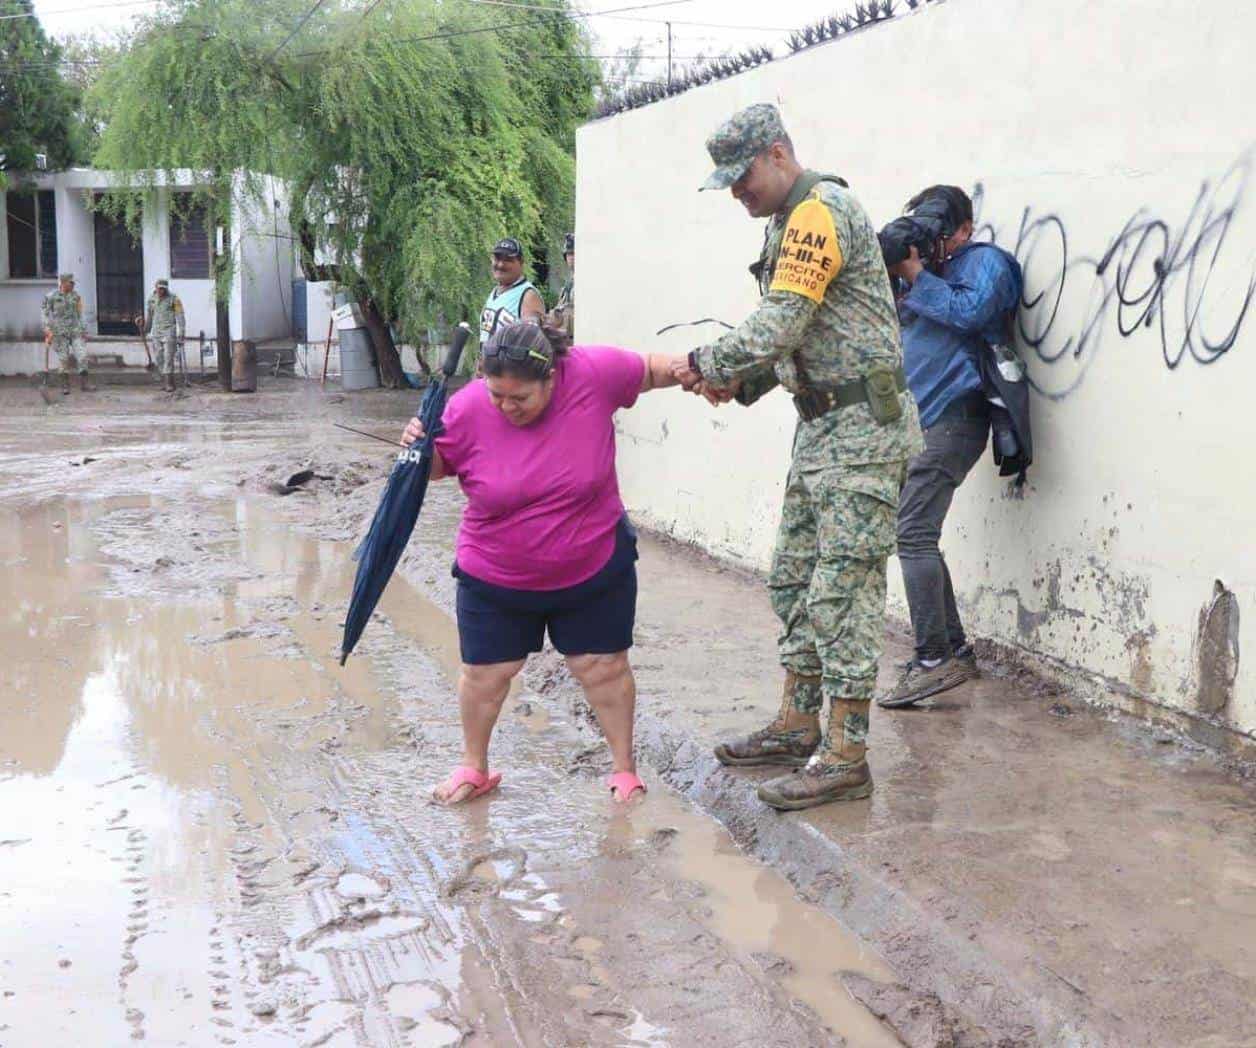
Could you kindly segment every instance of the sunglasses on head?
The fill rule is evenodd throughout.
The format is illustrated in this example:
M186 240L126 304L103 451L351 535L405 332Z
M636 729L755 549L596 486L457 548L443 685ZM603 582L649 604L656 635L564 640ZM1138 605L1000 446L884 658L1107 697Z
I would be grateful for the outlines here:
M521 362L532 359L547 365L550 363L550 357L534 347L505 344L506 345L498 345L488 344L483 351L483 357L490 357L500 356L515 362Z

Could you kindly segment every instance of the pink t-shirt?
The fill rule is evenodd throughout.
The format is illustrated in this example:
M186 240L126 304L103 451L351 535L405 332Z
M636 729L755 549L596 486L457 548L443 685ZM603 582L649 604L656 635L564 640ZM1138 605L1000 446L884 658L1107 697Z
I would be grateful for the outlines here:
M615 468L614 412L635 404L644 374L645 358L633 352L605 346L577 346L557 363L552 399L539 419L523 428L511 424L491 402L485 379L476 380L451 397L443 415L444 433L435 444L449 471L457 476L468 501L457 539L457 563L461 571L495 585L528 590L555 590L579 584L596 574L611 559L617 524L623 513Z

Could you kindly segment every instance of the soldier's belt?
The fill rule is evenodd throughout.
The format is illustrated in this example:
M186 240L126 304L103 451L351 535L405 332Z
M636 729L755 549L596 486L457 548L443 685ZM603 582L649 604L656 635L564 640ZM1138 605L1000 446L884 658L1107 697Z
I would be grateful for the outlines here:
M845 383L830 390L807 389L793 397L795 407L800 417L805 421L813 421L832 411L861 404L868 404L874 411L874 416L883 421L869 389L867 380L859 380ZM907 386L905 374L901 366L894 369L884 369L880 375L892 377L896 396L906 390Z

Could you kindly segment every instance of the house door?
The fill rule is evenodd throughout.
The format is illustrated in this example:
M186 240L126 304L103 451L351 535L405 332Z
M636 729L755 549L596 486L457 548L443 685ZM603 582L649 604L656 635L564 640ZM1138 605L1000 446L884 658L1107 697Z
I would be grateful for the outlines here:
M124 225L99 212L94 212L94 229L98 332L102 335L134 335L139 332L133 319L144 312L144 294L142 246L127 230Z

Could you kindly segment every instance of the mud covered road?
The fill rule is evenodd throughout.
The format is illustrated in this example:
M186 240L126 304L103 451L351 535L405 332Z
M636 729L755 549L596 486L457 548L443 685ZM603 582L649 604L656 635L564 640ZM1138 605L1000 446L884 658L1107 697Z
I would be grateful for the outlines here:
M504 1045L893 1045L901 1042L843 989L838 972L889 980L885 964L646 770L649 798L627 811L615 810L601 781L607 769L597 735L580 711L551 699L560 664L542 656L507 705L494 745L494 763L507 775L499 796L456 810L434 806L426 797L461 752L452 678L458 661L446 561L414 551L344 670L335 662L357 540L392 460L387 448L331 429L333 418L392 435L413 397L380 393L355 404L294 386L244 399L203 391L173 402L146 390L113 390L46 408L30 389L0 389L0 709L0 1045L9 1048L78 1044L381 1046ZM423 521L448 528L458 512L458 493L445 485L431 494ZM318 474L303 490L281 497L271 486L303 466Z

